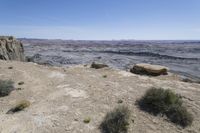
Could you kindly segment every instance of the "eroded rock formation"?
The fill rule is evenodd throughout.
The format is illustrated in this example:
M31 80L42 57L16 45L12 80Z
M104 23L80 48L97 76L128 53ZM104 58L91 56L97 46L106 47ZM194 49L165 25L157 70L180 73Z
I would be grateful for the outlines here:
M149 75L153 76L166 75L169 69L170 68L168 68L164 66L156 65L154 65L142 63L141 64L137 64L130 70L132 73L144 75Z
M25 61L24 49L22 43L13 37L11 36L0 36L0 59L3 60L10 60Z

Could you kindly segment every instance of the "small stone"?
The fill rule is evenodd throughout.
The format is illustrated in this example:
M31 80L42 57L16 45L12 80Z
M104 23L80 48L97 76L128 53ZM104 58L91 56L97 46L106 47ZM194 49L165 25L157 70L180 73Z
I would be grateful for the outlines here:
M13 69L13 67L11 66L9 67L7 68L9 69Z
M19 85L23 85L25 83L22 81L17 84Z
M103 78L107 78L107 75L103 75Z
M15 90L22 90L22 88L18 88Z
M74 121L78 121L77 117L76 119L75 117Z

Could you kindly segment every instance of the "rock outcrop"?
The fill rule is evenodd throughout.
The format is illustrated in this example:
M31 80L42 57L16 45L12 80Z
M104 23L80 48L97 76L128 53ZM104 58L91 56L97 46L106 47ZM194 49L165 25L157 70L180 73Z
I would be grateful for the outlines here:
M156 65L154 65L142 63L143 64L137 64L130 70L132 73L144 75L149 75L153 76L166 75L168 70L168 68L164 66Z
M91 64L91 68L99 69L103 68L108 67L108 65L94 62Z
M22 43L13 37L11 36L0 36L0 59L3 60L12 60L21 61L25 61L25 58L24 51Z

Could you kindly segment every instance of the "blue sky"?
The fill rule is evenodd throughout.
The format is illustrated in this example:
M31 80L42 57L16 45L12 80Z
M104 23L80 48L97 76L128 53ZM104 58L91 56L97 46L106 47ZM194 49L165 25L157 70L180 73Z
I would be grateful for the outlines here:
M200 0L0 0L0 35L13 35L17 37L37 38L60 39L102 40L121 39L153 40L196 40L200 39Z

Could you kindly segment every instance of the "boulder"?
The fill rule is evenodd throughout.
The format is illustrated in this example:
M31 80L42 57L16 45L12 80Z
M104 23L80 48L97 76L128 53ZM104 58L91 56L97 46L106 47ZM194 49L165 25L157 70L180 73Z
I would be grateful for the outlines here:
M137 64L134 66L133 67L130 71L131 72L136 74L147 75L153 76L166 75L169 69L167 67L158 65L154 65L142 63L143 64Z
M21 61L25 61L25 57L24 52L23 44L19 41L13 37L11 36L0 36L0 59L3 60L12 60Z
M97 63L93 62L91 65L91 68L99 69L104 68L109 66L105 64Z

